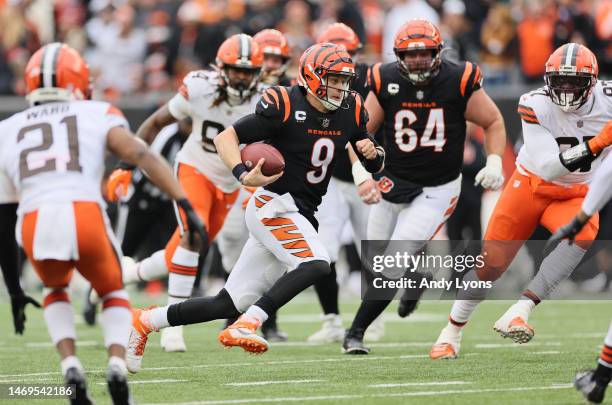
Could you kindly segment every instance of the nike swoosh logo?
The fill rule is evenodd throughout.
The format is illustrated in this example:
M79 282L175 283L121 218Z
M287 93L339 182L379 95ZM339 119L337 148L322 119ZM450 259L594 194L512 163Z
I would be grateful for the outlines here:
M270 106L263 101L261 101L262 106L266 109Z

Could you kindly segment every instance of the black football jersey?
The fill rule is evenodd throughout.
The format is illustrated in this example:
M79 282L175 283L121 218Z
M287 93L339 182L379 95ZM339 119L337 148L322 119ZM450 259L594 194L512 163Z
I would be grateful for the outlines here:
M283 176L273 183L263 188L278 194L290 193L295 201L299 211L315 225L314 214L326 190L338 155L347 153L346 146L349 141L355 149L355 142L368 138L366 124L368 119L363 100L358 94L352 93L349 99L349 109L341 108L329 113L322 113L310 105L306 98L306 90L297 85L290 87L276 86L266 89L256 107L256 112L240 119L233 125L241 143L251 143L264 140L279 150L285 160L285 168Z
M369 92L368 81L368 75L369 65L362 63L357 63L355 67L356 74L352 89L358 93L365 100ZM353 181L351 164L348 154L339 154L332 174L334 177L347 182L351 182Z
M469 62L454 62L443 60L438 74L426 86L416 86L401 75L397 62L382 64L375 64L370 71L369 78L370 89L376 96L384 112L384 123L375 136L383 145L386 152L385 171L392 179L402 180L422 186L437 186L451 181L458 177L462 169L463 151L466 134L466 121L464 115L468 99L482 84L482 75L478 66Z

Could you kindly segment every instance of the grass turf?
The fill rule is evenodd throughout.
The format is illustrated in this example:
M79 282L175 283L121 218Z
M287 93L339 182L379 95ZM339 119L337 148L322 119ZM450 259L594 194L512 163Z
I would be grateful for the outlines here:
M446 321L451 302L422 302L414 315L401 321L395 314L397 303L393 303L386 312L386 334L381 342L372 345L370 356L349 356L340 354L340 344L312 346L305 343L306 337L320 327L319 308L314 295L307 292L282 309L279 315L279 325L291 335L289 343L273 345L267 354L259 356L248 355L237 348L224 351L215 339L222 322L190 326L185 329L187 353L163 353L159 346L159 335L152 335L143 362L143 371L130 377L132 393L138 403L287 403L294 402L350 404L354 403L413 404L583 404L581 397L570 385L576 371L593 367L610 320L610 303L603 301L556 301L544 303L534 313L530 321L537 331L534 340L527 345L516 345L492 332L493 322L508 308L509 302L495 301L482 304L465 331L459 360L433 362L427 356L428 350ZM49 342L41 311L29 307L26 334L22 337L13 335L9 306L4 302L0 307L0 313L5 314L0 320L0 384L61 384L57 354ZM99 405L110 403L105 384L105 355L100 327L89 327L80 322L77 327L78 339L82 342L78 355L87 371L90 392ZM347 327L358 304L357 300L344 300L341 307ZM54 404L66 402L48 399L26 403ZM141 297L135 296L137 306L151 303Z

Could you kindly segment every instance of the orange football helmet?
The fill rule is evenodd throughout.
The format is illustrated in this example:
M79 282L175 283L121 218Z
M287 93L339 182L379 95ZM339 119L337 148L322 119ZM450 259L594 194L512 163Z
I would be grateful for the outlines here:
M340 107L344 108L348 108L348 94L351 90L351 84L355 77L355 66L350 55L344 46L330 43L314 44L306 50L301 57L299 65L298 78L298 84L305 88L308 92L317 98L328 110L335 110ZM348 79L345 83L342 88L330 87L328 83L330 76L342 76ZM330 98L328 90L332 88L341 91L341 98L337 100Z
M284 74L287 69L289 61L291 57L290 49L287 38L279 31L274 29L264 29L256 34L253 39L263 51L264 57L263 71L265 77L261 80L266 82L266 78L272 84L276 83L280 77ZM280 66L277 58L281 58Z
M27 100L33 105L49 101L63 101L75 99L88 99L91 95L91 86L89 68L85 61L77 51L65 44L57 42L44 45L32 55L26 66L24 79L26 83Z
M352 56L362 49L363 46L359 38L356 34L350 27L343 23L333 23L322 32L317 38L317 43L331 43L343 45Z
M425 84L435 76L439 70L441 62L441 52L443 47L443 43L440 31L436 26L427 20L423 19L413 19L402 26L396 35L394 42L394 50L400 70L404 76L412 83L421 85ZM417 52L430 49L432 58L423 60L419 58L413 62L405 62L405 56L411 52Z
M249 97L255 92L261 70L263 63L263 53L261 49L251 36L244 34L235 34L224 41L218 49L216 60L216 66L219 70L223 81L223 84L229 96L243 100ZM228 72L228 69L234 69L251 73L250 79L242 79L230 80Z
M575 43L568 43L560 47L553 52L545 64L546 69L544 78L548 91L550 97L553 103L559 106L565 111L575 111L586 102L590 95L591 91L597 80L598 74L598 64L595 55L585 46Z

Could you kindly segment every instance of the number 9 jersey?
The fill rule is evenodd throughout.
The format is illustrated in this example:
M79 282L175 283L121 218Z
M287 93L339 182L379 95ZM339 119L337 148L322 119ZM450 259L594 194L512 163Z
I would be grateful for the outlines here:
M194 167L203 174L217 187L226 193L230 193L239 188L240 184L218 156L213 140L217 135L240 118L253 112L255 108L258 98L257 94L252 95L248 100L241 104L231 105L226 101L215 103L219 95L220 76L216 71L200 71L190 72L184 79L179 91L168 103L169 112L178 120L184 119L188 117L192 118L192 131L182 148L176 156L176 162L183 163Z

